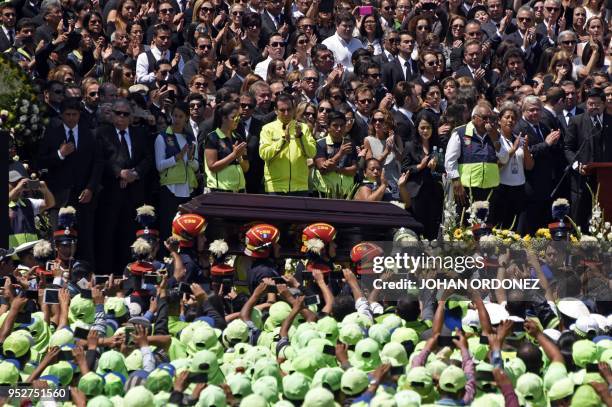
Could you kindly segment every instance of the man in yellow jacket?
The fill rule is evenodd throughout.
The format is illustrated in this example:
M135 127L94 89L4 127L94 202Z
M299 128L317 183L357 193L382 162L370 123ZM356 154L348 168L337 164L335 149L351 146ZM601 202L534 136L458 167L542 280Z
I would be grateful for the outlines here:
M315 157L316 151L316 143L308 126L298 122L294 119L295 109L293 98L287 94L282 94L277 97L276 104L277 120L266 125L261 129L260 138L259 153L264 162L264 177L265 189L267 193L277 195L308 196L308 185L309 171L306 159Z

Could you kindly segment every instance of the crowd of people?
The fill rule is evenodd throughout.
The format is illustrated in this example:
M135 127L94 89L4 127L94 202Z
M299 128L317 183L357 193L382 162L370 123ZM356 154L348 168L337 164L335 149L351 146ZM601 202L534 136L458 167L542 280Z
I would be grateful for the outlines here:
M400 236L438 237L447 201L454 199L459 216L476 201L489 201L488 224L532 236L552 221L551 206L556 198L567 198L576 227L587 232L597 178L588 164L612 161L612 10L609 0L448 0L237 0L106 0L102 1L12 0L0 3L0 53L21 68L38 88L45 124L41 137L24 142L13 131L9 159L9 249L0 252L1 385L24 383L50 388L71 386L70 401L77 406L226 405L439 405L580 406L610 405L611 310L599 294L610 288L607 254L594 261L572 262L552 243L518 263L501 255L492 266L496 276L535 277L544 288L528 298L513 290L468 292L461 301L444 292L410 294L398 302L359 287L360 275L368 273L380 248L366 241L352 248L350 264L335 264L335 227L322 223L304 228L301 251L307 258L289 267L280 256L281 232L270 224L245 226L244 253L230 261L225 241L205 242L206 216L178 213L179 206L201 193L221 192L394 202L409 212L423 228ZM555 282L561 275L567 278L562 290Z

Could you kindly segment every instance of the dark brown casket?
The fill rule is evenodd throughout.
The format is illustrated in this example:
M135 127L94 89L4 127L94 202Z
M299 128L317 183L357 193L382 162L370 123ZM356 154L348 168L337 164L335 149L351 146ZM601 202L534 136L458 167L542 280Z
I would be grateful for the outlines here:
M263 222L269 223L279 228L281 232L280 242L283 256L300 257L301 231L308 223L325 222L335 226L338 232L335 240L338 244L337 255L338 262L348 260L351 247L361 241L374 241L391 240L396 229L402 227L409 228L420 234L423 226L415 220L410 213L391 203L329 199L215 192L203 194L182 205L181 209L185 212L201 214L209 221L206 233L208 241L223 238L229 244L231 254L241 253L243 246L244 234L249 224Z

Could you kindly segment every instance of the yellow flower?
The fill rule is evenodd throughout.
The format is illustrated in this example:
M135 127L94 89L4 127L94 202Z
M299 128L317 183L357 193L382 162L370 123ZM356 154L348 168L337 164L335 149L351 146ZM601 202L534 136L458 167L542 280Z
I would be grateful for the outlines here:
M507 238L505 239L503 239L503 243L507 245L510 245L512 241L511 239Z
M501 231L501 235L504 237L508 237L510 235L510 231L506 229L505 229Z
M463 236L463 233L461 229L456 229L453 235L456 240L460 240Z
M551 234L550 233L549 229L545 228L541 228L536 231L536 237L546 237L547 234Z
M572 235L571 234L570 239L572 243L577 243L578 241L579 240L575 237L577 236Z
M526 242L530 242L532 238L530 238L532 237L528 234L524 236L523 240Z

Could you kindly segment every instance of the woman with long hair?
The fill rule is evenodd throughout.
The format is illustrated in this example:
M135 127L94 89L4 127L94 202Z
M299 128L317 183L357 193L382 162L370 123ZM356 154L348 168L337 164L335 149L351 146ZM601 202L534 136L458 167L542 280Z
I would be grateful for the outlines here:
M328 132L328 118L329 114L333 111L333 106L330 100L321 100L317 108L317 114L316 118L315 127L313 134L316 140L324 137Z
M244 175L249 169L249 163L247 157L246 142L238 139L235 132L240 119L240 106L236 103L230 102L216 106L213 122L214 131L207 135L204 153L205 157L205 169L207 177L207 187L213 190L229 192L244 192L246 184Z
M548 67L546 75L544 77L544 90L548 89L552 86L559 86L562 81L572 79L572 55L565 51L559 51L554 53Z
M268 66L266 83L270 84L277 81L286 82L287 68L286 70L285 62L281 59L272 59Z
M314 131L316 122L317 114L317 107L313 104L309 102L300 102L296 108L296 121L301 122L307 124L311 131Z
M417 136L406 144L406 149L402 163L402 171L408 171L409 175L407 186L411 199L411 209L415 217L424 227L424 236L428 239L436 238L441 220L444 193L442 188L441 179L436 171L442 164L434 153L434 148L441 148L437 133L436 119L429 111L423 110L416 115L414 120Z
M607 32L607 26L605 21L601 17L595 16L588 19L585 25L585 28L588 35L589 39L578 44L577 50L577 54L582 58L582 53L585 48L588 44L599 43L603 44L605 36Z
M217 88L216 79L217 81L216 73L216 69L217 65L215 60L211 58L206 57L199 60L198 71L198 75L202 76L205 82L205 86L203 94L201 91L204 96L209 95L215 95ZM193 77L191 81L193 83Z
M83 27L88 30L94 42L97 42L100 36L104 36L104 32L103 19L100 13L96 12L97 11L92 11L84 16L83 21Z
M107 34L110 35L117 30L127 32L127 27L135 18L138 12L138 5L136 1L132 0L119 0L116 9L110 11L107 18Z
M144 36L145 26L140 20L136 20L128 26L127 31L129 35L129 43L127 51L127 55L136 61L139 54L150 50L150 45L144 44Z
M384 202L401 201L407 210L411 205L411 198L406 185L408 181L409 173L406 172L400 175L397 185L397 195L392 192L392 188L386 173L380 160L372 157L366 159L363 173L363 180L355 193L354 200L376 202L380 201Z
M423 85L421 92L422 105L423 109L430 111L436 118L438 121L441 114L442 114L446 106L445 102L442 98L442 91L439 82L430 82L430 83Z
M135 85L135 71L134 67L130 64L115 62L112 67L110 77L110 81L114 84L119 88L128 90L130 86Z
M464 38L465 29L467 22L466 18L462 16L458 15L453 15L450 19L449 24L449 28L447 31L446 37L442 43L442 48L446 61L446 65L450 66L451 62L450 57L453 49L462 47Z
M312 62L310 54L312 46L311 40L306 33L302 31L298 31L292 37L291 46L290 48L292 53L285 61L288 72L297 71L301 71L306 68L312 67Z
M215 16L213 3L209 0L199 0L194 3L191 25L198 29L200 32L209 36L214 39L218 33L218 31L213 24L214 18Z
M160 175L160 200L159 209L160 239L165 240L170 234L170 227L179 205L187 202L198 185L196 173L199 167L198 159L197 142L193 135L184 130L189 124L189 107L186 102L178 101L172 109L172 124L159 134L155 141L155 157L156 167Z
M242 29L243 35L241 40L243 48L249 53L252 67L264 59L263 58L261 52L265 47L265 40L261 34L261 28L262 24L261 15L256 13L248 12L241 18Z
M382 42L383 30L380 19L379 13L373 9L372 14L360 17L358 25L358 29L360 34L359 38L367 49L374 55L378 55L382 53Z
M382 162L385 172L385 176L388 181L394 197L396 200L399 196L398 182L401 175L400 168L401 159L403 154L403 144L401 138L392 130L396 127L392 114L385 110L376 109L373 113L369 128L369 134L364 141L366 152L365 159L376 158Z
M593 17L605 17L605 10L602 16L602 6L605 0L584 0L582 5L586 12L586 16L587 20Z
M424 85L439 80L440 74L439 66L440 62L438 58L438 54L436 51L427 49L420 52L419 59L419 68L421 75L418 79L419 82Z

